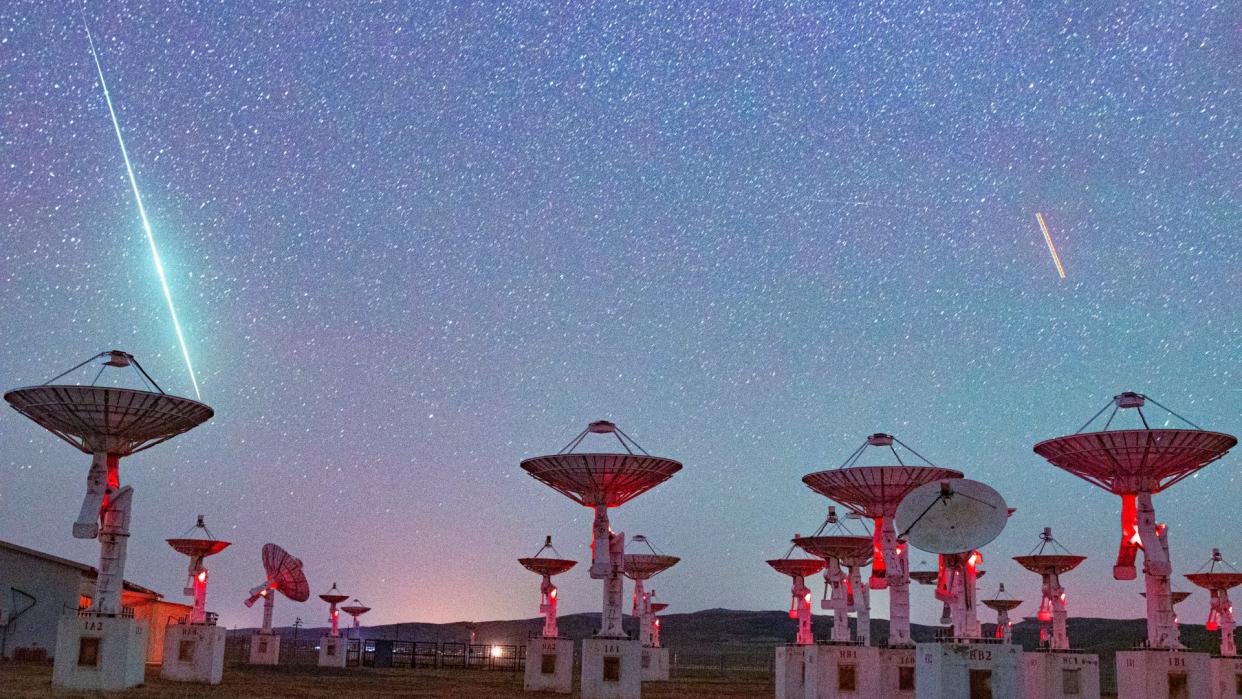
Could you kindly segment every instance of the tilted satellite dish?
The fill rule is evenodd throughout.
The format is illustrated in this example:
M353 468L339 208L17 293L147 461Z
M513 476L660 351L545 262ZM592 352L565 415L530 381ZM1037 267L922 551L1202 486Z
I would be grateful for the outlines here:
M962 478L955 478L928 483L910 492L897 508L895 520L900 536L918 549L932 553L963 553L980 548L995 539L1004 528L1008 517L1008 508L1000 493L984 483Z
M274 592L278 591L291 600L297 602L305 602L309 597L310 589L303 570L303 563L276 544L268 543L262 548L262 558L267 580L250 591L251 596L245 601L245 607L251 607L260 598L264 598L263 632L270 634L271 630L272 611L274 606Z

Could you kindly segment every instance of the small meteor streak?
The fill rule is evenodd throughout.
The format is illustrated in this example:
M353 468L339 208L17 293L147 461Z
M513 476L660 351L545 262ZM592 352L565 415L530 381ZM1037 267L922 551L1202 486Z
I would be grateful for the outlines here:
M84 18L84 26L105 99L118 141L144 230L152 255L155 267L171 317L172 321L196 396L201 399L199 390L187 345L174 305L172 296L146 211L139 190L131 163L102 69L89 27Z
M1036 217L1042 231L1051 255L1061 279L1065 279L1066 275L1057 251L1043 217L1041 212L1036 212Z

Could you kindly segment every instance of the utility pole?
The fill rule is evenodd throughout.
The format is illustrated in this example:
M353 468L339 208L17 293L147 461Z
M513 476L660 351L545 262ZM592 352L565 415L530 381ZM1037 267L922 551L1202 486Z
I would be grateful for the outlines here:
M300 639L300 629L303 623L301 618L297 616L293 625L295 632L295 642Z

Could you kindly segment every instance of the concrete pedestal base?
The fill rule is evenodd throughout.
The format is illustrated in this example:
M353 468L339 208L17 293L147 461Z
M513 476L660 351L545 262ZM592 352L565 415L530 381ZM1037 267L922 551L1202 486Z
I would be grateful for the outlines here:
M885 693L881 680L882 671L880 649L866 646L832 643L802 646L794 645L777 647L776 660L776 699L888 699L902 695ZM913 649L909 649L911 666L913 670Z
M879 661L879 692L876 696L888 699L916 699L916 651L913 646L905 647L877 648Z
M969 642L957 643L917 643L916 658L915 695L917 699L1018 699L1022 693L1023 653L1021 647L1006 643Z
M819 677L819 654L815 645L786 645L776 647L775 672L776 699L814 699Z
M1213 699L1242 699L1242 657L1214 657L1210 659L1211 695Z
M253 634L250 639L249 656L249 664L256 665L279 665L280 649L280 636L276 634L266 634L258 632Z
M145 623L131 618L72 613L61 617L58 623L53 673L53 686L81 690L116 690L132 688L143 684L147 646L147 628Z
M571 639L551 638L537 638L529 640L527 644L523 691L549 692L567 694L572 692L573 649L575 645Z
M218 684L222 681L222 677L225 643L225 629L214 625L198 624L175 624L167 627L165 631L161 677L173 681Z
M583 640L580 691L582 699L639 699L641 695L641 646L639 641L626 639L592 638Z
M1116 671L1118 695L1119 699L1209 699L1211 681L1210 656L1205 653L1159 650L1136 650L1116 652Z
M1023 699L1100 699L1100 679L1099 656L1087 653L1063 651L1058 652L1037 651L1024 653Z
M320 638L318 661L319 667L328 667L345 668L347 663L348 640L343 637L324 636Z
M669 681L669 648L658 648L642 647L641 663L642 681Z

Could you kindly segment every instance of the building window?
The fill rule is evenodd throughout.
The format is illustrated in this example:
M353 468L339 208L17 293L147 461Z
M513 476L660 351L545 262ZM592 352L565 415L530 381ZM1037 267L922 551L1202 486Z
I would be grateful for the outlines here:
M557 656L554 654L542 654L541 659L541 673L546 675L555 674Z
M902 666L898 668L898 686L899 690L907 691L911 691L915 690L915 668L912 666Z
M1062 669L1062 695L1079 695L1081 692L1081 669Z
M266 639L259 639L258 652L261 653L266 653L268 649L268 643Z
M178 660L182 662L192 662L194 656L195 642L191 640L182 640L179 645L178 656Z
M852 692L856 691L856 667L853 665L839 665L837 674L838 682L838 691L845 692Z
M81 637L79 643L78 666L83 667L99 667L101 639L97 637Z
M603 681L608 682L620 682L620 658L617 656L605 656L603 659Z
M651 657L648 652L644 651L641 657L641 667L644 669L648 669L650 666Z
M326 655L329 657L335 657L337 648L336 647L336 643L330 642L325 645L326 651Z
M84 610L89 609L93 601L91 597L87 595L80 595L79 600L79 610Z

